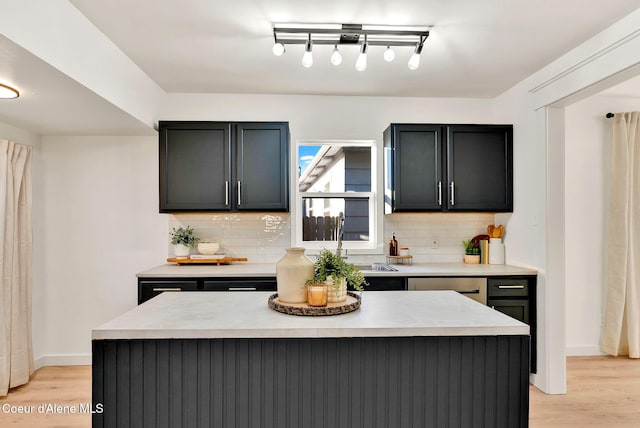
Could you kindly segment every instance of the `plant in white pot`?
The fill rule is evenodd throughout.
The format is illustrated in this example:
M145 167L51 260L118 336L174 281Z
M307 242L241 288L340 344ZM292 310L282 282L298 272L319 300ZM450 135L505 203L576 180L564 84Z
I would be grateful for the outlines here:
M170 234L171 238L171 243L174 247L174 254L176 258L184 258L189 257L190 252L190 248L196 246L199 240L200 239L195 236L193 228L189 226L183 227L173 228Z
M322 283L326 283L328 287L328 296L327 300L329 303L346 301L347 292L347 284L359 291L363 291L363 286L368 284L365 281L364 274L356 267L335 254L325 249L321 251L314 264L314 277L307 282L307 285Z
M465 249L464 263L471 264L479 264L480 260L480 250L478 246L477 241L471 240L463 240L462 242Z

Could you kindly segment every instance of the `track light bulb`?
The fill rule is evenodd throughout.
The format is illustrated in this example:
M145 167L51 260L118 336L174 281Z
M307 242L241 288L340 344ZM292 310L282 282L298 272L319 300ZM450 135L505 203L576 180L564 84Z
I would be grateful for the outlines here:
M277 42L273 44L272 50L274 55L279 56L283 55L285 52L285 47L282 43L278 42Z
M416 70L419 68L420 62L420 55L415 53L413 53L408 63L408 68L411 70Z
M362 44L361 48L360 53L355 64L355 66L356 70L360 71L364 71L366 69L367 65L367 58L366 54L367 48L367 43L365 38L365 42Z
M420 64L420 59L423 46L422 44L418 44L408 63L408 68L413 71L418 69Z
M337 47L337 45L335 45L330 60L333 65L336 66L340 65L342 61L342 56Z
M309 35L309 38L305 44L305 52L302 59L302 66L306 68L310 68L313 64L312 47L312 43Z
M385 61L389 62L393 61L395 57L395 52L389 47L391 46L387 46L387 48L384 52L383 57Z

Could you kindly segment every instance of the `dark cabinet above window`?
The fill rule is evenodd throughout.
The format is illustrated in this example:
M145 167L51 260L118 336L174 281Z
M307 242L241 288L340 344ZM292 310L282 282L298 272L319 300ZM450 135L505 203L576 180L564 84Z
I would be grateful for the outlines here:
M203 211L288 211L289 205L288 178L289 162L289 131L287 122L250 122L244 123L222 122L203 122L161 121L159 125L160 199L160 212Z
M437 212L441 211L472 212L510 212L513 208L513 129L512 125L457 125L435 124L393 124L384 131L385 165L385 212Z

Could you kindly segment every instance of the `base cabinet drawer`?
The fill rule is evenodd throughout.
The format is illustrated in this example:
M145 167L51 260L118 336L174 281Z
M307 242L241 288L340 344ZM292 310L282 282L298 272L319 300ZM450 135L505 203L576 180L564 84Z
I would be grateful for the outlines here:
M507 278L503 279L497 278L490 278L487 283L487 294L491 297L527 297L529 294L529 281L526 279L511 279Z
M205 280L204 282L203 291L277 291L277 283L275 279L271 278L258 278L254 279L244 278L241 280L231 280L227 279L221 280Z
M196 280L178 281L164 281L144 280L140 280L138 286L138 305L164 292L174 292L193 291L197 291L198 287L197 288L198 283Z
M364 291L379 291L402 290L406 290L406 278L402 277L366 277L365 280L370 285L364 286ZM349 287L349 290L353 291L352 287Z
M192 291L196 292L211 291L276 291L277 287L276 279L267 277L251 278L246 277L238 278L211 278L192 278L183 280L173 278L159 279L161 278L138 279L138 304L141 304L163 292L173 292Z

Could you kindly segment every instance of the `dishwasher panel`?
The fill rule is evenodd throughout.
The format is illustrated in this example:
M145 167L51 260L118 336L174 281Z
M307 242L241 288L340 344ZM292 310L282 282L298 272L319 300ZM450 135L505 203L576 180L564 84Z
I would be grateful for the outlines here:
M451 290L456 291L464 295L485 305L487 304L487 282L486 278L458 278L408 278L408 290Z

